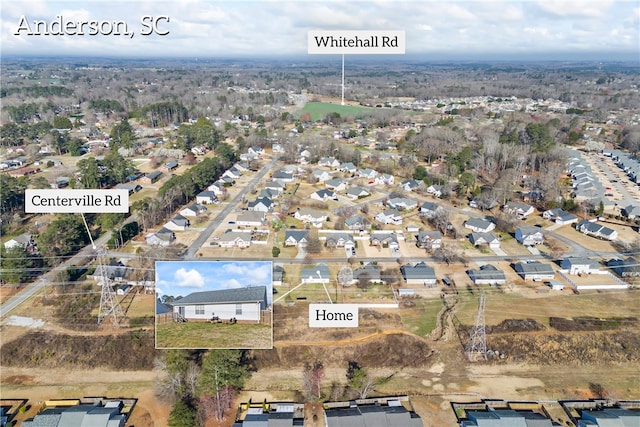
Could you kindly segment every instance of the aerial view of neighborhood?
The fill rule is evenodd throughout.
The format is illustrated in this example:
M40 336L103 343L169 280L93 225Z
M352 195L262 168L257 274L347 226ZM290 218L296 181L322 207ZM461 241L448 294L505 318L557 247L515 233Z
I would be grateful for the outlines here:
M32 0L2 3L0 73L0 427L286 427L545 427L640 427L640 7L636 1L504 0L460 1L287 1L95 2Z

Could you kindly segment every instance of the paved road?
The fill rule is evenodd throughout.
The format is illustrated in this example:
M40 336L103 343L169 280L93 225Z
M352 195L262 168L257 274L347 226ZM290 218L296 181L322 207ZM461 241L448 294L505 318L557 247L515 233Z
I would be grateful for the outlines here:
M77 265L84 265L87 260L96 256L96 252L92 246L88 245L73 256L40 277L37 281L30 284L25 287L18 293L0 305L0 318L4 317L21 304L41 290L48 284L54 281L56 273L69 267ZM97 248L104 246L111 236L111 232L107 232L94 242Z
M259 181L263 179L265 175L273 169L277 162L278 158L274 157L271 162L266 165L227 205L194 241L187 250L183 256L186 259L194 259L197 252L204 244L215 230L221 225L223 220L227 217L249 191L254 188Z

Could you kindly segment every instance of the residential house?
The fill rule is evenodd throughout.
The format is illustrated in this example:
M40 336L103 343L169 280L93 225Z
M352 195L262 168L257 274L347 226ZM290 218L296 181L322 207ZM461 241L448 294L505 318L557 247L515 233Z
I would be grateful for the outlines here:
M164 224L164 228L174 231L185 231L190 225L189 220L182 215L178 214L172 218L168 222Z
M318 165L320 166L329 167L335 169L339 167L340 166L340 162L333 157L323 157L318 161Z
M494 266L490 264L486 264L477 269L468 270L468 274L472 281L477 285L504 285L506 281L505 273Z
M316 265L308 267L302 269L301 274L301 283L306 284L313 283L328 284L330 280L330 274L329 267L324 263L320 263Z
M171 244L176 238L174 232L164 227L157 231L158 232L148 234L145 236L145 240L148 245L155 246L167 246Z
M377 232L370 235L370 244L373 246L377 246L387 248L395 249L399 248L399 245L397 235L394 233L383 233Z
M517 228L515 232L515 237L517 241L521 244L525 246L533 246L544 243L544 236L541 229L537 227L526 226L522 226Z
M352 284L356 283L362 278L366 278L369 283L379 283L383 284L386 283L382 278L380 268L376 265L372 263L367 263L366 265L360 268L353 270L353 277Z
M225 171L222 175L222 177L227 177L232 179L233 180L239 179L242 175L242 172L234 167L231 167L231 168Z
M398 401L389 401L386 405L381 403L363 405L352 402L350 406L331 407L324 410L325 414L325 427L343 427L347 426L368 427L393 427L397 426L408 427L421 427L424 425L419 415L414 412L408 410Z
M324 182L329 181L332 177L330 173L326 171L322 170L313 170L312 175L317 182Z
M598 273L600 272L600 267L598 261L585 257L568 257L563 259L561 263L561 267L563 270L567 270L568 273L572 275L576 275Z
M421 205L420 210L420 216L423 216L427 218L434 218L438 211L442 211L444 208L437 204L432 202L425 202Z
M417 245L421 248L429 250L438 249L442 246L442 236L440 231L419 230L417 237Z
M377 185L385 185L389 186L394 185L395 181L395 179L393 175L389 174L381 174L377 176L376 175L374 182Z
M285 189L285 185L281 182L277 180L271 180L266 182L264 188L271 191L275 192L281 195L284 191Z
M279 193L271 189L265 189L267 188L260 190L259 195L258 193L258 198L266 198L272 200L277 199L280 197L281 193Z
M625 258L627 259L614 258L607 261L606 265L617 274L621 277L640 277L640 263L637 259L632 257Z
M640 218L640 205L629 205L622 209L622 215L626 217L627 219L631 220L635 220L639 218Z
M435 197L440 198L442 195L444 191L444 186L440 185L437 185L433 184L435 185L430 185L427 189L427 193L432 195Z
M346 249L350 249L355 248L355 241L353 235L350 233L329 233L326 238L326 247L343 247Z
M283 171L278 171L272 175L272 179L285 184L288 183L292 183L294 180L294 175L291 173Z
M352 162L346 162L341 164L340 163L338 170L341 172L350 173L352 174L356 172L357 168Z
M118 427L128 425L127 421L130 415L131 407L135 406L135 400L126 399L118 400L105 400L101 399L97 401L79 401L71 406L69 406L69 400L63 402L59 405L55 405L55 401L48 401L54 404L50 407L48 402L33 418L23 420L20 425L26 427L62 426L67 427L82 427L86 426L97 427ZM4 425L14 425L15 421L7 423L5 408L1 410L0 422Z
M216 197L222 198L226 195L227 191L224 185L224 183L220 182L215 182L207 187L207 191L212 191Z
M486 197L474 197L469 203L469 207L482 210L490 210L498 206L498 202L494 199Z
M329 200L337 200L338 198L335 192L332 191L328 189L321 189L311 194L310 198L316 200L323 201L325 202Z
M203 204L195 203L184 208L179 212L181 216L188 217L195 217L207 211L207 209Z
M280 286L284 283L283 282L285 275L285 270L283 266L282 265L274 264L273 266L272 281L274 286Z
M261 313L268 307L266 286L256 286L251 287L195 292L171 303L174 313L178 313L183 318L189 321L207 321L215 317L219 319L234 319L240 323L260 323Z
M251 233L232 231L228 231L222 235L218 241L219 246L228 248L233 247L245 248L251 245Z
M556 276L551 265L546 263L542 263L538 261L529 261L527 262L518 262L513 265L514 270L525 280L542 281L547 280L551 280Z
M113 259L109 259L107 263L102 263L97 266L93 274L88 276L97 282L101 282L103 279L105 277L113 281L120 283L124 282L127 278L127 276L131 273L131 269L127 267L120 261L112 258Z
M5 249L12 249L17 247L24 248L27 252L32 253L38 252L37 245L31 234L27 233L22 233L24 234L19 235L4 242Z
M234 168L243 173L246 172L250 171L249 164L250 163L242 161L244 162L238 162L233 165Z
M317 228L321 228L327 220L328 217L327 214L317 210L308 208L300 208L294 213L294 217L306 223L310 223Z
M508 201L503 207L503 210L508 213L512 215L516 216L517 219L523 219L534 212L533 206L526 204L512 201Z
M355 187L348 189L346 192L346 196L353 200L355 200L369 196L371 193L362 187Z
M251 146L247 151L247 153L252 156L257 157L259 158L265 154L265 152L263 148L258 146Z
M418 189L425 184L421 181L416 180L412 179L407 179L409 180L405 180L400 183L400 188L403 190L408 192L413 191Z
M364 230L368 225L368 223L364 217L360 215L355 215L344 220L345 226L350 230Z
M163 167L163 171L168 173L173 171L179 167L178 162L175 160L174 160L167 162Z
M251 211L268 212L273 210L274 203L270 199L264 198L257 198L256 200L248 203L248 210Z
M260 211L247 211L242 213L237 217L236 221L236 225L240 226L259 227L265 224L266 218L266 212Z
M559 208L555 208L543 212L543 218L548 219L555 222L556 224L565 225L578 222L578 218L576 215L566 212Z
M403 265L400 269L403 277L407 285L422 285L431 287L436 285L436 277L434 269L426 264L425 262L420 262L414 265L408 264Z
M495 249L500 247L500 241L496 235L492 233L478 233L474 232L469 234L469 241L475 246L481 246L488 245L490 248Z
M469 218L464 224L464 228L470 229L474 232L479 233L484 233L489 232L496 228L493 222L484 219L474 218Z
M326 181L325 184L326 188L333 191L343 191L347 188L348 182L345 180L341 178L334 178Z
M143 187L138 184L132 184L120 183L115 186L115 189L123 189L128 191L129 195L133 194L138 191L142 189L142 188ZM57 186L56 188L63 188L58 186Z
M309 232L308 230L292 230L290 229L285 231L284 245L286 246L305 247L307 244L307 239Z
M402 197L391 198L391 199L387 200L386 205L390 208L400 210L409 210L413 209L417 207L417 202L413 199Z
M586 221L588 220L582 220L576 224L576 229L584 234L603 239L608 240L613 240L617 239L617 231L610 228L602 225L596 222Z
M196 195L196 203L199 204L204 205L209 204L213 204L218 202L218 199L216 195L213 191L205 190L202 191Z
M162 175L162 171L153 171L140 178L140 181L144 184L150 184L154 183L158 181Z
M398 211L394 209L390 209L382 211L375 216L375 220L379 222L384 224L388 224L401 225L402 223L402 217Z
M370 180L374 180L378 174L378 172L370 168L365 168L363 169L359 169L357 172L357 176L361 178L364 178Z

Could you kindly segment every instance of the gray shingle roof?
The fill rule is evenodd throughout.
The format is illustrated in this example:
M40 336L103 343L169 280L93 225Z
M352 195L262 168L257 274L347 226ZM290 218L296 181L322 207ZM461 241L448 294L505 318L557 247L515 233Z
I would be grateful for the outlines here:
M234 303L243 302L266 301L266 286L256 286L253 287L196 292L192 293L177 301L172 302L172 306L180 306L196 304L217 303Z

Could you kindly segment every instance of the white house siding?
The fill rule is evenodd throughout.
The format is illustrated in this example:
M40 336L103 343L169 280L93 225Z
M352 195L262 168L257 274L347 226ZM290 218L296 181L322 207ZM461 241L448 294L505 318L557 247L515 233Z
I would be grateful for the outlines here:
M228 320L234 318L240 322L253 322L258 323L260 320L260 302L244 302L242 303L206 304L202 305L204 308L204 314L196 314L196 309L201 305L190 305L184 306L184 316L187 320L196 321L209 321L215 314L221 320ZM241 306L242 314L237 314L236 307L237 305ZM180 306L174 306L174 312L178 314Z

